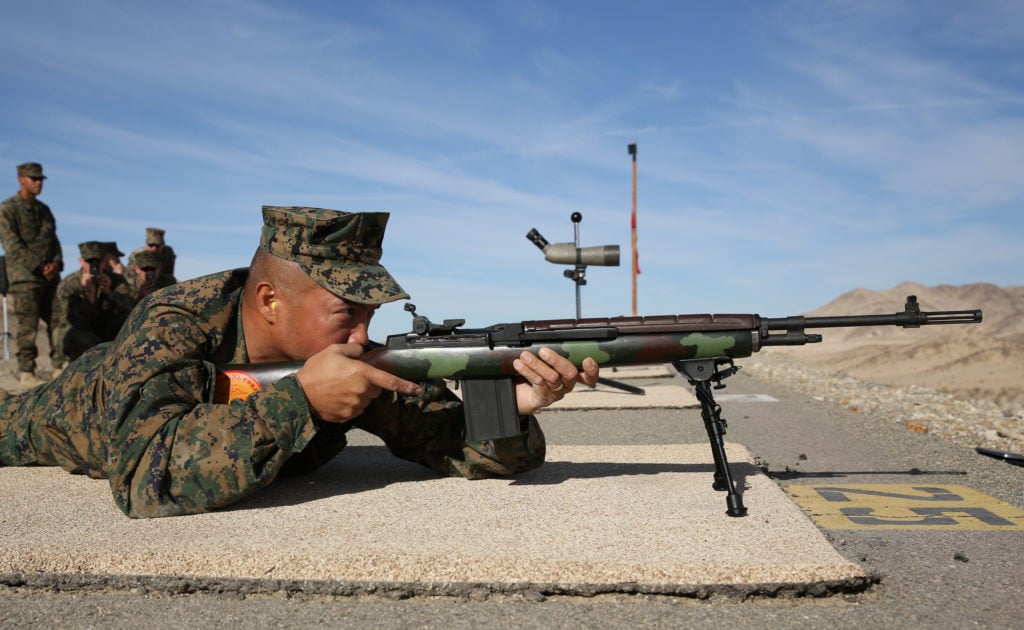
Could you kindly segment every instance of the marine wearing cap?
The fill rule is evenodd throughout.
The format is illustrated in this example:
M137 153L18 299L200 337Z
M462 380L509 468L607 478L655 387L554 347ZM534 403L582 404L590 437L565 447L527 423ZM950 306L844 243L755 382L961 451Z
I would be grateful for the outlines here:
M165 230L153 227L146 227L146 244L152 246L160 246L165 245L164 235L165 237Z
M114 255L118 257L126 255L118 249L116 242L100 242L104 252Z
M17 166L17 177L26 177L34 179L46 179L46 177L43 173L43 168L41 164L34 162L27 162L29 163L24 163Z
M381 304L410 297L379 262L382 255L382 243L389 214L385 212L369 212L349 213L326 209L301 207L263 206L264 225L261 236L260 247L275 256L296 262L315 281L333 294L356 303L367 304Z
M98 260L102 259L106 250L105 244L97 241L80 242L79 246L80 254L82 259L87 261L92 260Z
M158 267L162 262L158 253L150 251L141 251L134 256L134 265L142 269L153 268Z

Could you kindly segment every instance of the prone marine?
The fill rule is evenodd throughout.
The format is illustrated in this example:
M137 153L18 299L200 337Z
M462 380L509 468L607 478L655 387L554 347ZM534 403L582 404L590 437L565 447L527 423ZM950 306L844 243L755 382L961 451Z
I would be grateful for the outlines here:
M394 455L445 474L469 479L516 474L542 465L546 444L534 412L561 399L579 383L595 385L600 369L589 358L580 369L555 353L523 354L514 364L519 377L515 392L522 433L503 439L466 442L461 402L442 382L414 383L375 368L358 359L371 344L367 326L379 305L409 297L380 262L388 213L348 213L316 208L264 206L261 240L249 267L180 282L150 294L137 305L114 341L95 346L71 363L59 378L0 403L0 466L45 465L108 480L117 506L130 518L159 517L203 512L235 503L284 475L312 471L343 451L348 430L359 427L381 438ZM301 370L228 405L214 403L216 364L304 361Z

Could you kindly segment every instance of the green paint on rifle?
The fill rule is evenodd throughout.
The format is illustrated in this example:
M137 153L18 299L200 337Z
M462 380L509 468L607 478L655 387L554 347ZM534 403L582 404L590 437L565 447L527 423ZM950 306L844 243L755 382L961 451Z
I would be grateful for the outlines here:
M710 336L697 332L685 336L680 340L680 345L684 346L688 346L696 348L695 358L705 357L727 356L726 349L732 348L736 345L737 339L731 335L722 335Z
M599 365L604 364L612 360L612 355L602 349L597 342L567 342L562 344L560 348L552 345L552 349L558 351L565 356L577 366L581 366L584 359L591 356Z

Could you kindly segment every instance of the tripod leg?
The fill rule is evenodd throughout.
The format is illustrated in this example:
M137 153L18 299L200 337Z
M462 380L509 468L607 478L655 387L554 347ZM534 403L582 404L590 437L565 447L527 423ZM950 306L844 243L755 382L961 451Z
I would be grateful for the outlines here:
M612 387L637 395L645 395L645 390L642 388L604 377L599 377L597 382Z

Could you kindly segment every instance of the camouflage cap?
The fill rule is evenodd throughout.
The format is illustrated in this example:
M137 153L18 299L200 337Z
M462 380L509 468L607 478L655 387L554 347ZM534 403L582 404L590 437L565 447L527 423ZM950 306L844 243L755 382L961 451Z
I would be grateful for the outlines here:
M156 252L144 250L134 253L134 265L142 269L149 268L156 268L162 263L160 254Z
M165 243L164 238L165 230L153 227L146 227L146 245L164 245Z
M370 304L381 304L410 297L380 263L382 243L389 214L384 212L366 212L350 213L318 208L263 206L264 226L262 232L260 247L275 256L296 262L312 279L332 293L355 303Z
M27 162L29 163L24 163L17 166L17 171L18 177L25 177L46 179L46 177L43 173L43 168L41 164L33 162Z
M126 255L118 249L116 242L101 242L105 253L112 254L119 257Z
M83 260L99 260L103 258L105 251L105 247L103 243L95 241L87 241L79 244L80 255Z

